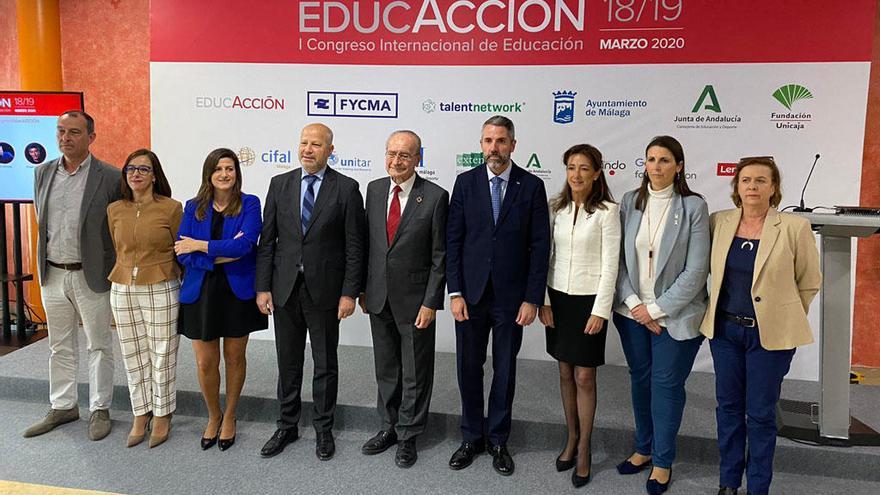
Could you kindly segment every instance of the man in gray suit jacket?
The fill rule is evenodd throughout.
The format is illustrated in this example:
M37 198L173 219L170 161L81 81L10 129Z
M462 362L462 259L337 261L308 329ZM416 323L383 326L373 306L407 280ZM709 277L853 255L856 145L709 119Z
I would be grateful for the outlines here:
M301 390L305 339L308 332L314 362L312 423L316 431L316 456L322 460L330 460L336 451L332 433L338 386L338 367L337 350L340 321L353 313L363 278L363 248L364 226L363 200L356 181L337 172L326 164L333 149L333 133L323 124L309 124L302 130L298 151L301 168L273 177L264 204L263 225L257 252L256 281L257 305L264 314L274 314L275 335L279 375L277 389L280 413L276 431L260 451L263 457L273 457L298 437L298 424L301 414Z
M368 186L366 201L368 236L367 280L360 301L363 311L370 314L378 392L378 412L384 428L364 444L361 451L369 456L383 452L400 439L395 459L396 464L403 468L411 467L417 460L416 437L425 430L433 384L435 337L435 312L443 307L445 279L446 224L449 195L444 189L420 177L415 171L421 157L421 139L413 131L398 131L391 134L386 144L386 166L389 176L372 181Z
M94 119L83 111L67 111L58 118L57 139L62 156L35 168L35 207L39 225L37 260L43 303L46 313L51 354L49 360L50 410L46 417L26 430L24 437L38 436L79 418L76 377L78 365L78 326L81 318L89 357L90 412L89 437L98 441L109 434L111 426L109 415L113 386L113 359L108 275L115 263L115 253L107 222L107 205L120 198L120 170L91 156L89 148L95 138Z

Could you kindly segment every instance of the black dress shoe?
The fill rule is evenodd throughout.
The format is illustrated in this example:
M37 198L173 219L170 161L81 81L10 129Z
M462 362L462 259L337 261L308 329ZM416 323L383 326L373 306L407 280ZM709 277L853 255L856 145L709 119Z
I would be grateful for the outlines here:
M574 469L571 480L574 488L580 488L584 486L590 482L591 478L591 471L585 476L581 476L577 474L577 469ZM590 453L588 461L590 468L592 463Z
M635 465L630 462L628 458L619 464L618 464L616 468L619 474L623 475L627 475L636 474L640 472L646 468L651 465L651 460L647 461L639 465Z
M672 481L671 470L670 471L670 476L666 483L661 483L654 479L648 479L646 483L646 492L650 495L661 495L667 491Z
M220 451L225 451L235 444L236 435L234 435L228 439L218 438L218 447ZM234 425L237 432L237 420L238 419L234 420Z
M466 468L471 465L475 457L486 450L482 441L470 442L464 441L460 446L453 454L449 462L450 469L457 470Z
M362 453L366 455L375 455L384 452L393 445L397 443L397 436L395 431L393 429L385 431L381 431L365 443L362 447Z
M290 429L277 429L273 435L266 443L261 450L261 457L268 458L277 455L283 451L286 445L298 439L298 429L294 427Z
M335 442L331 431L317 433L316 442L316 454L319 460L326 461L332 459L335 453Z
M568 460L562 460L561 457L562 454L556 458L555 467L558 472L563 472L573 468L576 464L577 457L575 456Z
M488 449L493 458L493 467L495 471L504 476L508 476L513 474L515 467L514 462L505 445L500 445L496 446L490 446Z
M738 491L736 488L724 487L723 486L719 488L718 495L737 495Z
M398 467L403 468L409 468L413 466L418 458L415 437L402 441L398 444L398 448L395 457L395 462Z
M221 426L222 428L222 421L218 426L215 434L212 438L204 437L200 438L200 445L202 450L206 450L212 447L216 444L219 437Z

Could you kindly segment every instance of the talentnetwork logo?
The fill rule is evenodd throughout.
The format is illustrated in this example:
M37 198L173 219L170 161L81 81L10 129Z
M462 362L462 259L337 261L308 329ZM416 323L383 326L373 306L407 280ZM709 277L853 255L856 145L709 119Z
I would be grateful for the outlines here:
M231 96L195 96L195 109L219 109L252 110L277 111L285 109L285 99L272 96L256 97L235 95Z
M494 114L505 113L522 113L526 104L525 102L475 102L467 101L457 102L453 101L445 102L437 102L432 99L428 99L422 102L422 110L426 113L430 114L435 112L448 113L490 113Z
M575 107L575 97L577 93L572 91L558 91L553 93L554 97L553 114L553 122L559 124L569 124L574 121Z
M771 96L788 111L784 112L771 111L770 122L774 124L777 129L784 129L796 131L804 129L812 120L812 115L807 112L794 112L792 107L798 102L802 100L813 99L813 95L810 90L801 85L795 84L789 84L779 87Z
M551 29L556 32L572 30L584 31L586 0L527 0L522 2L496 0L441 2L434 0L399 0L390 2L366 1L356 0L352 2L330 1L299 1L299 33L339 33L353 29L359 33L366 34L379 32L391 35L416 34L425 31L465 34L473 32L487 34L522 31L536 33Z
M704 86L691 110L691 114L675 116L673 121L678 129L735 129L742 120L741 116L737 114L726 114L722 112L722 108L713 85L709 84Z
M398 118L398 93L335 92L329 91L307 91L307 116L332 117L392 118Z

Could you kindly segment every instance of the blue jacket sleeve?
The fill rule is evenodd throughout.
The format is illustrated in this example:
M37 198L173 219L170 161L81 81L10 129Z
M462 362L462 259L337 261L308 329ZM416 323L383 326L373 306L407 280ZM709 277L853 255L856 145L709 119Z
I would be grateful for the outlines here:
M177 255L178 261L185 267L202 269L200 270L212 271L214 263L213 259L204 253L200 252L195 252L191 253ZM197 221L195 217L196 204L194 200L189 200L186 205L178 232L178 240L182 236L194 238L194 226Z
M262 226L260 201L256 196L244 195L242 207L242 223L239 231L244 235L232 239L212 240L208 241L208 256L213 258L217 257L240 258L255 250Z

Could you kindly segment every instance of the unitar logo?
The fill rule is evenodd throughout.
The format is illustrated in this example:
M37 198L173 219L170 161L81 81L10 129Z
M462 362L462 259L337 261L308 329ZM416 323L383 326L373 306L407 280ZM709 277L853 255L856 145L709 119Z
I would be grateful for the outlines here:
M692 113L696 113L702 110L709 110L718 113L722 111L715 92L713 85L706 85L703 90L692 110ZM707 98L710 102L706 102Z

